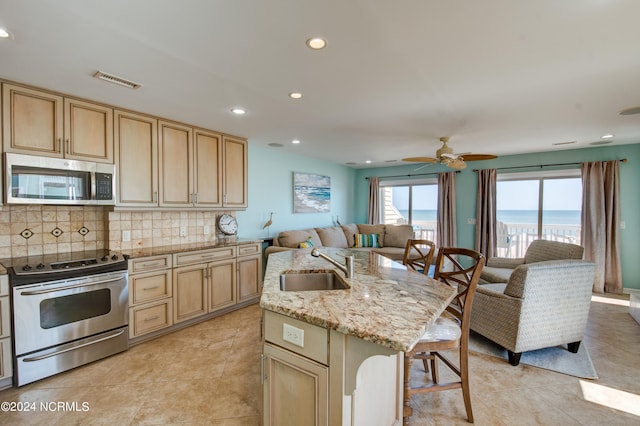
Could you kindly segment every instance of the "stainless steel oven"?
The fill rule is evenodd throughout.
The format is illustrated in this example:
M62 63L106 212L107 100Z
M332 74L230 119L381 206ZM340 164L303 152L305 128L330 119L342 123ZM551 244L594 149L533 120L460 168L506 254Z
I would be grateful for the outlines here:
M126 258L117 254L106 254L88 257L83 253L69 259L47 262L30 260L22 266L16 265L8 268L12 293L15 384L20 386L127 349L128 345L128 279Z

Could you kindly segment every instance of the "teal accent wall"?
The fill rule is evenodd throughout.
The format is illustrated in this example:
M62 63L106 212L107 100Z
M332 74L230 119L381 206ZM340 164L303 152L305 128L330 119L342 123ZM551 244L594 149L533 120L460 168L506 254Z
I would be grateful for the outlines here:
M289 153L281 149L258 146L250 143L248 161L249 165L248 192L249 205L246 211L238 211L239 237L256 238L264 238L276 236L280 231L306 228L331 226L337 216L342 224L353 222L355 209L354 194L356 171L352 168ZM293 171L331 176L331 207L329 213L293 213ZM274 212L272 226L268 229L263 229L263 224L269 219L269 212Z
M462 247L473 248L475 240L475 225L468 224L468 218L475 218L476 202L477 174L473 172L473 168L497 168L562 163L573 163L591 161L603 161L626 158L629 162L620 164L621 219L627 226L621 230L621 244L623 283L625 288L640 289L640 263L638 259L638 242L640 238L640 144L590 148L506 156L493 160L469 163L468 167L457 175L457 226L458 246ZM359 223L367 221L368 181L364 178L371 176L413 175L423 173L436 173L449 170L441 165L432 165L416 171L417 165L412 165L357 170L355 178L354 221ZM536 170L529 168L511 172ZM579 168L579 166L566 166L561 168Z

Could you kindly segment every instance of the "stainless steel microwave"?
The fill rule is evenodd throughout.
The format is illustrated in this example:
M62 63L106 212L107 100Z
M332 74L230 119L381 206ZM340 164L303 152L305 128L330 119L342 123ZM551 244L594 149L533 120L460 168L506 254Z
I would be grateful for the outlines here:
M111 164L27 155L11 153L5 153L5 203L10 204L51 204L92 205L115 205L115 166Z

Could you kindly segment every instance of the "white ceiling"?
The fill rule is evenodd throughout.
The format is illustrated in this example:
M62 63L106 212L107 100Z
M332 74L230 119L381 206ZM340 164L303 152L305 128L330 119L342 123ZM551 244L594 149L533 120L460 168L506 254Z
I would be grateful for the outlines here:
M434 156L440 136L448 135L455 151L503 155L586 147L606 133L615 133L614 144L640 143L640 115L620 116L619 110L640 105L640 0L315 0L28 0L0 0L0 25L11 31L13 39L0 39L0 77L250 138L253 145L284 144L280 149L342 164L353 161L360 168L367 159L374 165L398 165L387 161L413 156ZM91 78L97 69L144 84L136 91ZM322 51L311 51L304 43L310 36L326 37L329 45ZM245 107L248 114L239 118L228 111L235 106ZM286 96L293 91L303 92L303 100L291 100ZM551 145L574 140L573 145ZM293 146L290 140L301 139L301 144Z

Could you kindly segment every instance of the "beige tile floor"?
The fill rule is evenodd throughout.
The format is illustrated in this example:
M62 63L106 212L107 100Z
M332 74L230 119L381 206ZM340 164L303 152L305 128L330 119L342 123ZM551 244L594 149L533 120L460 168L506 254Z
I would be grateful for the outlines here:
M88 411L0 413L0 424L20 425L25 424L59 425L88 424L120 425L135 424L260 425L261 399L259 376L260 334L259 327L260 309L255 305L133 347L126 352L20 388L0 391L0 401L45 402L67 402L88 403ZM628 313L628 297L617 298L594 297L585 341L600 377L598 380L582 380L561 374L523 365L512 367L504 360L484 355L471 354L472 399L476 425L557 425L613 425L640 424L640 327ZM460 390L413 396L414 415L411 419L411 425L467 424ZM616 409L588 401L584 393L594 387L596 397L607 397L613 391L620 391L611 398L611 404L627 404L627 408ZM416 365L413 375L423 374Z

